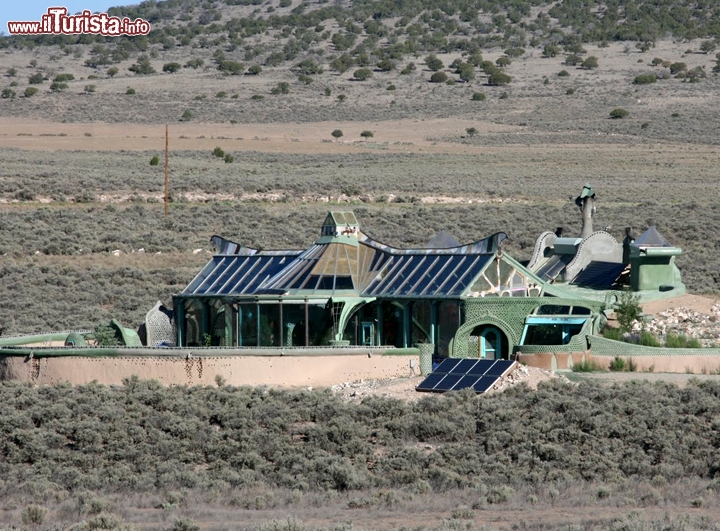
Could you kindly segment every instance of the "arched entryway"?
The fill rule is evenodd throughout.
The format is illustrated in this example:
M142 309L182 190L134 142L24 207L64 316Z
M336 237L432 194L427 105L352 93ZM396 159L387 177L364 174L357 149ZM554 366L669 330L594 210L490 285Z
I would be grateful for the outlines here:
M498 327L488 324L476 326L470 333L468 354L473 357L477 357L487 359L508 359L508 338Z

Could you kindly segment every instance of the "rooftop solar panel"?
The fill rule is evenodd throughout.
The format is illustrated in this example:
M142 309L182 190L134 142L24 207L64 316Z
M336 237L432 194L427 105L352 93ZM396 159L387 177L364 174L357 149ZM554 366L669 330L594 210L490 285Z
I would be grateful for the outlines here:
M503 376L512 370L515 365L515 361L505 360L483 359L450 359L444 360L444 361L416 387L417 391L443 392L471 388L477 393L484 393L489 389Z

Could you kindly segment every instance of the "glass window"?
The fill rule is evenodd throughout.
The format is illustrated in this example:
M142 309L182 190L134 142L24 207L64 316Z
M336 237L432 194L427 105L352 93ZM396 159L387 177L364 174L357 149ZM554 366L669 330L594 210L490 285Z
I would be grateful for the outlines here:
M259 304L260 316L260 346L280 346L280 305L276 303Z
M258 343L257 332L257 303L243 303L238 305L238 346L251 347L256 347Z
M308 337L310 346L319 346L328 345L333 338L333 323L331 310L329 304L318 304L314 303L308 305Z
M220 301L214 300L209 303L209 330L205 333L210 335L209 345L207 345L207 334L202 338L204 346L226 346L226 342L225 309L225 305Z
M454 301L444 301L438 304L437 313L437 320L438 326L436 339L437 345L438 356L445 357L449 356L449 344L457 331L460 323L460 311L458 303Z
M417 301L411 303L411 336L410 345L427 342L431 341L431 328L432 324L431 315L431 303L428 301Z
M353 290L354 288L353 282L351 276L335 276L335 290Z
M591 314L591 310L589 308L578 306L574 306L572 309L572 314L575 315L589 315Z
M194 299L186 301L185 305L184 342L184 346L193 347L198 347L203 345L201 335L202 333L203 319L202 302L199 300Z
M381 345L392 345L399 348L404 348L404 313L402 305L396 303L386 302L382 302L382 320Z
M428 284L424 291L424 295L431 295L436 294L446 281L448 277L462 260L462 256L443 256L440 261L443 265L436 270L432 278L428 280Z
M570 306L554 305L543 305L538 308L536 315L566 315L570 314Z
M540 324L538 325L528 325L523 345L562 345L563 335L562 325L558 324Z
M527 325L524 339L522 344L527 345L566 345L570 342L571 338L581 332L582 324L559 324L535 324Z
M283 303L282 307L283 317L283 346L306 346L305 307L304 300L301 304L291 303Z

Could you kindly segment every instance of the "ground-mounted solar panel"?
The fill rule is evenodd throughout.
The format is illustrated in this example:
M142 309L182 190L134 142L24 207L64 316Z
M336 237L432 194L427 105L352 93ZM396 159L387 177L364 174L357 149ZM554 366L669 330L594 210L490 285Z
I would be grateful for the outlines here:
M446 359L416 387L416 391L435 392L443 392L471 388L478 394L486 392L502 377L510 372L517 363L509 360L479 359Z
M465 375L457 382L453 388L453 390L456 390L470 388L474 386L476 382L480 379L476 376L470 375Z
M497 377L489 376L485 376L476 381L472 388L478 394L487 392L495 383L498 379Z
M513 361L505 360L497 360L489 370L485 374L485 376L494 376L499 377L505 374L505 373L514 363Z
M433 391L436 385L444 378L445 378L446 374L437 373L433 372L424 379L416 388L417 391Z
M453 374L466 374L478 363L478 359L462 359L459 363L452 368L449 372Z
M434 386L433 390L439 392L443 392L452 390L459 381L463 378L464 374L448 374Z
M462 361L461 359L457 358L448 358L443 361L437 366L433 372L434 373L442 374L446 374L450 372L456 365Z

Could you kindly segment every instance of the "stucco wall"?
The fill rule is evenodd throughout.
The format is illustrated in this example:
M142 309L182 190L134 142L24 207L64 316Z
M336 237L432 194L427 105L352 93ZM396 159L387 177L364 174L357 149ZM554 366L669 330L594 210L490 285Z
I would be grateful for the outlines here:
M720 354L673 355L660 354L639 356L625 355L620 355L627 365L632 361L636 367L636 372L657 372L707 374L720 373ZM548 352L529 354L517 353L517 361L526 365L547 370L572 370L573 366L582 362L593 363L601 370L608 369L615 356L601 355L595 355L589 351L585 352Z
M195 357L190 359L129 356L125 357L58 357L32 358L17 356L0 356L0 380L12 379L40 384L52 384L64 381L74 384L82 384L94 381L108 385L121 385L124 378L136 375L143 379L155 379L167 385L215 385L215 379L218 374L230 385L263 385L301 387L320 387L364 379L376 379L402 377L420 374L418 355L383 356L378 354L292 357L288 356L269 356Z

